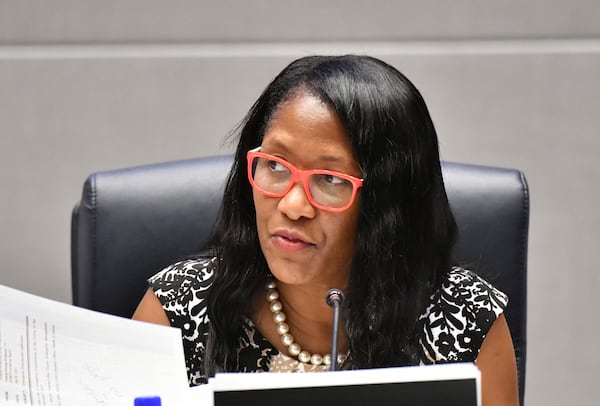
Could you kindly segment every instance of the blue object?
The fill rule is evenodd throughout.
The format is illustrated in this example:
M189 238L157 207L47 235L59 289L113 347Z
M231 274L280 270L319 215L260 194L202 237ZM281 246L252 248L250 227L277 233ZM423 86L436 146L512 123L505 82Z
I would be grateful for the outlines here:
M152 396L154 397L139 397L135 398L134 402L134 406L161 406L161 398L157 396Z

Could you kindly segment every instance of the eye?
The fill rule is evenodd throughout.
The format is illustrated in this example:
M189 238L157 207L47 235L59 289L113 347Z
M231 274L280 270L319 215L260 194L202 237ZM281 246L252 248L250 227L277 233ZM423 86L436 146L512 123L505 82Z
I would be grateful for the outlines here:
M332 190L334 189L341 190L341 188L352 187L352 184L347 180L339 176L334 175L330 174L316 174L312 176L312 181L314 185L318 185L319 188Z
M274 172L287 172L288 170L288 168L286 166L279 162L274 160L270 160L267 162L267 166Z
M343 184L347 182L346 180L340 177L334 175L328 174L322 176L325 182L329 184L336 185Z

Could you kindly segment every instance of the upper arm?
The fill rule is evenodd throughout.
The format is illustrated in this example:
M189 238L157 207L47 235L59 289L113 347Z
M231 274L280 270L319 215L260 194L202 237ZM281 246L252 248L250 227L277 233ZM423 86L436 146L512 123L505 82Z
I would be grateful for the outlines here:
M481 372L482 378L482 406L502 406L506 405L514 406L519 404L516 359L512 339L510 333L504 314L501 314L492 325L484 340L477 358L476 362Z
M133 319L163 325L169 326L171 325L166 313L160 301L154 293L152 289L148 289L136 309L132 317Z

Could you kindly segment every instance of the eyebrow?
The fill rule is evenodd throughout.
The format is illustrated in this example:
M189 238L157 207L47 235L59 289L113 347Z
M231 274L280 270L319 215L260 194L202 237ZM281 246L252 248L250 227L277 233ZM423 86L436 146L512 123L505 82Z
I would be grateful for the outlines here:
M341 163L345 161L342 157L338 156L325 154L325 155L314 155L315 160L320 161L326 162ZM269 146L276 148L282 149L286 153L293 153L295 152L286 145L281 142L276 140L269 142Z

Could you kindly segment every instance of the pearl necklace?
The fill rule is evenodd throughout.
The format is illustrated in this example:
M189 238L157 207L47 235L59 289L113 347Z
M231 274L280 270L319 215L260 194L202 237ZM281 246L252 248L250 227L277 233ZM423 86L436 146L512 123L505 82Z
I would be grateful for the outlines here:
M294 341L294 337L289 332L289 326L285 322L286 316L282 309L283 305L279 299L279 294L275 280L270 279L265 286L267 290L266 299L269 304L269 308L273 314L273 319L276 324L276 329L281 338L282 344L287 347L288 353L298 359L302 363L316 365L324 365L329 366L331 363L331 355L327 354L323 355L316 353L311 354L307 351L303 350L299 344ZM338 354L338 363L342 363L346 359L346 354Z

